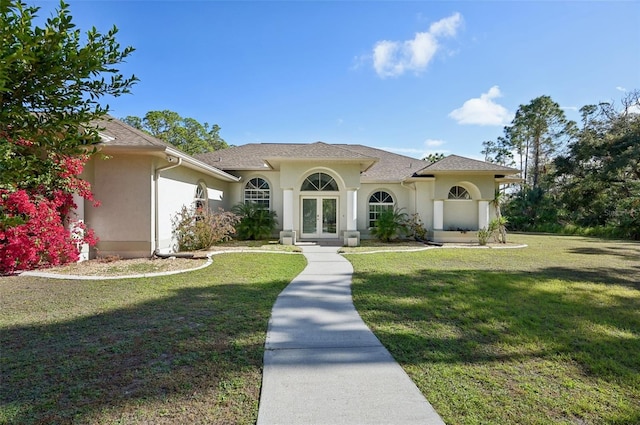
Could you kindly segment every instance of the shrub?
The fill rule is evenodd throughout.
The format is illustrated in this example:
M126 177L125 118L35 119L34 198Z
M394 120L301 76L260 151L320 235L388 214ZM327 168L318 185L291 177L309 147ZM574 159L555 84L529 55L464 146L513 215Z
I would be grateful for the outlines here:
M219 208L217 212L213 212L207 208L188 208L184 205L179 212L172 219L173 233L177 241L179 250L182 251L189 251L207 249L216 243L223 241L230 240L232 235L236 230L234 226L238 223L239 217L232 213Z
M395 207L392 209L384 209L378 216L374 228L371 229L371 233L383 242L389 242L399 236L405 236L409 233L408 220L407 214L401 211L404 209L399 209Z
M478 238L479 242L479 245L484 246L486 245L490 237L492 236L493 232L491 231L486 228L481 228L477 233Z
M415 239L422 241L426 240L427 234L427 230L424 226L419 214L415 213L411 215L411 217L407 224L409 231Z
M97 241L92 230L86 228L83 223L75 223L72 231L64 225L69 223L68 214L75 206L71 194L56 190L50 198L23 190L11 191L0 189L0 274L12 273L16 271L58 265L79 260L79 246L86 243L93 247Z
M236 227L238 238L244 240L259 240L270 236L276 227L277 223L276 219L277 215L275 211L271 211L256 203L239 203L232 208L233 212L240 217L240 221Z

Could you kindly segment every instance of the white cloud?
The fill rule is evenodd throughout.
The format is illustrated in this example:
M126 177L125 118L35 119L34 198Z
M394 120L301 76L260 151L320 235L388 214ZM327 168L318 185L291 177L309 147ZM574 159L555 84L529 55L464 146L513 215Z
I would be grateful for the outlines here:
M640 106L636 104L632 105L627 108L627 113L634 114L640 114Z
M505 125L510 121L512 114L504 107L494 102L495 98L501 97L501 93L498 86L492 86L487 93L483 93L479 98L473 98L468 100L459 108L452 111L448 116L455 120L460 124L490 125Z
M414 39L402 41L395 41L383 40L376 43L373 49L373 65L376 72L381 78L399 76L408 71L413 71L417 73L424 71L440 48L438 38L449 37L454 37L462 23L462 17L458 12L451 16L431 24L429 31L416 33Z
M627 92L627 89L623 87L619 86L617 86L616 89L617 90L622 92L625 93Z
M446 142L442 140L436 139L427 139L426 141L425 139L424 145L429 148L432 148L439 147L445 144Z
M432 24L429 31L432 35L437 36L444 36L451 37L455 36L458 29L462 22L462 17L460 13L456 13L449 17L443 19Z

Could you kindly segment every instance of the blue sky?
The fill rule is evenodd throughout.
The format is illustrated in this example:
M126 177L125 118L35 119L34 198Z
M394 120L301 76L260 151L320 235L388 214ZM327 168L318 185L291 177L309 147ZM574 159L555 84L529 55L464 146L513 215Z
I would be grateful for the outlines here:
M232 145L255 142L315 142L364 144L419 158L434 152L481 158L482 142L498 137L519 106L541 95L549 95L564 108L569 118L579 120L577 109L584 105L622 99L625 90L640 89L640 2L590 1L440 1L436 2L366 1L257 1L68 1L75 24L84 31L93 25L105 33L113 24L119 28L118 42L137 48L121 70L141 78L131 94L108 101L115 117L142 116L149 110L171 109L186 117L221 125L221 136ZM49 17L58 2L39 2L41 17Z

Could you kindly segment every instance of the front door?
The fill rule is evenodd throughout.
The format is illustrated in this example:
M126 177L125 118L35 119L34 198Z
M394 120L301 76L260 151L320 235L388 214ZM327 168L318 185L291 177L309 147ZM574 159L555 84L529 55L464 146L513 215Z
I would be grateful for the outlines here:
M338 198L334 197L302 197L302 212L301 216L302 224L302 238L338 238L337 216L338 206Z

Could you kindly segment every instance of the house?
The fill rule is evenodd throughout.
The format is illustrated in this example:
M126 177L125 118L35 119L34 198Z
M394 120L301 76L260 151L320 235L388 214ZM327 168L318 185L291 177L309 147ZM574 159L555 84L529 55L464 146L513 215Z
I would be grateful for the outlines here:
M86 165L82 177L90 183L95 197L102 204L96 209L89 202L76 198L78 218L94 229L99 239L97 254L103 256L117 255L123 258L148 257L156 251L167 253L174 250L171 219L184 205L190 206L196 202L208 204L210 208L227 208L232 204L224 198L231 190L229 185L240 184L240 178L209 165L178 150L173 146L134 128L116 119L110 117L99 123L101 143L97 145L98 151ZM81 259L93 258L96 254L84 246L81 253Z
M460 241L469 242L477 240L476 231L487 226L494 213L491 202L499 185L513 181L520 170L453 155L432 163L366 146L318 142L305 144L252 143L192 157L164 142L115 119L103 121L102 141L98 146L101 155L94 156L86 168L83 177L91 183L96 198L102 202L99 209L80 204L78 216L95 230L100 240L97 247L100 255L118 255L122 257L150 256L154 251L169 252L175 250L170 220L183 205L206 204L211 208L229 209L239 202L257 202L276 212L279 224L276 235L281 243L292 244L307 240L331 240L348 245L358 245L361 238L368 238L381 211L397 206L409 214L418 214L428 231L429 239L439 242Z
M517 181L513 176L520 170L453 155L433 163L361 145L316 143L307 144L248 144L201 155L197 158L208 164L242 179L232 186L227 198L233 202L259 202L278 213L280 229L280 242L291 243L303 240L333 239L342 241L345 245L359 243L360 238L368 238L379 213L386 208L400 207L409 215L417 213L429 231L429 238L438 242L477 241L476 231L487 226L495 213L491 205L496 189L502 184Z

